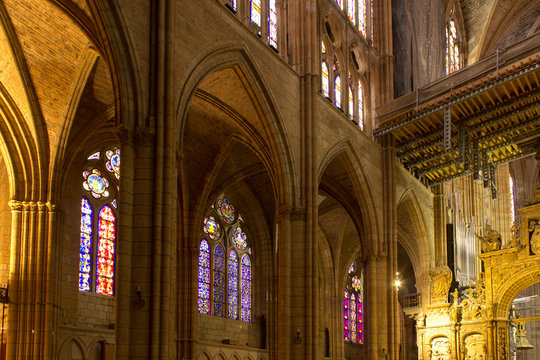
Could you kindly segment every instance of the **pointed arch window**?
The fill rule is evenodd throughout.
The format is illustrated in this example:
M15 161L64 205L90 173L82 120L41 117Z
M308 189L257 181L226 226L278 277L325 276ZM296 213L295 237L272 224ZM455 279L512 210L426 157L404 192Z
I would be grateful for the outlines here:
M198 309L199 313L229 318L246 322L251 322L252 296L252 274L251 249L248 245L246 230L246 225L242 217L238 215L236 209L226 197L221 197L215 204L211 206L203 223L199 245L198 288Z
M321 66L321 89L323 94L326 98L330 98L329 91L329 71L327 63L327 51L324 42L321 42L322 59Z
M354 122L354 87L352 83L352 80L350 80L350 85L348 91L348 100L349 116L352 122L353 120Z
M454 19L450 18L447 23L446 28L446 74L459 70L461 67L461 53L459 36Z
M337 75L335 78L334 86L335 98L335 105L337 108L341 108L341 79L340 75Z
M349 268L348 278L344 293L343 311L344 331L344 340L350 342L363 344L364 340L363 311L363 282L362 271L357 266L355 262L352 262Z
M115 212L117 207L117 195L119 188L118 180L120 179L120 149L112 148L95 152L88 156L82 174L81 182L83 195L81 199L80 226L79 271L79 290L85 292L92 292L110 296L114 295L115 281L115 256L117 228L117 217ZM93 215L97 212L97 216Z

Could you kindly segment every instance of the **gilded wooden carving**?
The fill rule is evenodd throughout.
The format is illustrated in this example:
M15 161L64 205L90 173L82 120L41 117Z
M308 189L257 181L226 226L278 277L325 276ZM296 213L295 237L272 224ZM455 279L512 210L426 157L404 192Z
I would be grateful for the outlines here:
M437 337L432 340L431 345L430 360L451 360L451 353L450 342L448 338L444 337Z
M500 250L501 248L501 237L499 233L491 228L490 225L486 224L484 230L486 235L482 236L475 234L476 238L481 242L482 246L482 251L483 253Z

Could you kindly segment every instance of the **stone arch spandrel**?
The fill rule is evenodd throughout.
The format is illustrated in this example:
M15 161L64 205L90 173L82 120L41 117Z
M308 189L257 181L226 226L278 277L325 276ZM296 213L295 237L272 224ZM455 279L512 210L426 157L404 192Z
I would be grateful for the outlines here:
M250 118L246 118L233 113L238 110L216 98L210 99L216 106L226 105L226 111L235 116L240 127L245 126L245 130L253 128L255 132L250 131L249 136L254 145L260 148L259 152L267 154L263 160L268 170L274 177L278 191L276 195L279 204L289 204L295 197L295 191L298 187L299 176L295 176L295 160L291 152L292 146L289 139L290 136L286 130L282 114L275 97L263 76L261 70L247 48L235 43L223 48L215 48L195 58L179 83L182 84L176 108L176 123L173 128L179 129L177 136L180 154L184 152L184 133L187 120L188 107L194 96L207 96L209 92L197 90L210 75L225 71L233 74L236 82L241 83L247 97L251 103L250 108L254 115ZM228 88L221 83L223 90Z

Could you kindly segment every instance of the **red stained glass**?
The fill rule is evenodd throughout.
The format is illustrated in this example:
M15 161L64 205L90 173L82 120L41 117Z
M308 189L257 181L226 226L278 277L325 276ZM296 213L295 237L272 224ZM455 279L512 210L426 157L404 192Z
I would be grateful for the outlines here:
M113 295L114 282L115 254L115 236L116 218L113 211L109 206L104 206L100 212L99 219L99 228L98 235L99 239L98 244L97 281L96 292L102 294L109 295Z

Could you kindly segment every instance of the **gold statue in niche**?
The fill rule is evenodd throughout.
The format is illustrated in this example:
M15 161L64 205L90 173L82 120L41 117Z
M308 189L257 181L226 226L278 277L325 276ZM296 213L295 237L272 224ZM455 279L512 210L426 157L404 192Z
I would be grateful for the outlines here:
M449 342L448 338L444 337L437 337L432 340L431 345L430 356L430 360L450 360L451 358L450 342Z
M486 224L484 229L486 235L482 236L475 234L476 238L481 242L482 246L482 252L485 253L493 251L501 250L501 238L500 234L496 231L491 229L490 225Z
M465 337L465 353L464 360L486 360L486 348L484 339L483 335L479 334L475 334Z
M436 298L446 297L450 288L453 276L451 270L446 266L441 266L429 272L431 278L432 292L433 297Z
M530 235L530 248L534 255L540 254L540 220L532 219L529 222L529 228L528 228Z

